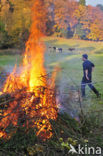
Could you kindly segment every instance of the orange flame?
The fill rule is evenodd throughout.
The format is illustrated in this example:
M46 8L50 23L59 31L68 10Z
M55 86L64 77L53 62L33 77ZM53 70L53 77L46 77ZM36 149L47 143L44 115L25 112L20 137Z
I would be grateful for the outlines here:
M30 35L28 40L26 44L26 49L23 60L23 68L20 74L17 74L17 70L16 65L13 71L7 79L5 84L4 86L3 93L9 93L14 100L10 102L9 102L7 110L2 112L3 117L0 121L0 137L7 137L7 132L6 134L5 129L11 124L14 126L18 127L18 121L20 117L23 118L26 116L26 123L23 122L23 126L31 127L35 127L38 129L37 134L39 136L44 139L49 139L52 135L52 127L50 123L49 119L55 120L57 118L57 114L58 110L57 108L55 94L54 90L55 86L55 82L52 75L51 81L51 85L49 85L45 76L46 75L46 71L44 65L44 60L45 46L41 40L43 36L43 32L45 32L46 14L47 14L45 10L46 10L44 6L44 0L35 0L35 2L32 11L32 20L33 22L30 31ZM31 122L28 121L31 119Z

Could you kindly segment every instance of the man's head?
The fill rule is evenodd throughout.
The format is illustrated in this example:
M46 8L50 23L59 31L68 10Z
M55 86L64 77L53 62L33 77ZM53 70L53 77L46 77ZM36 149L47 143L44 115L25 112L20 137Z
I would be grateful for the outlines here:
M87 54L83 54L82 57L83 62L84 61L88 59L88 55Z

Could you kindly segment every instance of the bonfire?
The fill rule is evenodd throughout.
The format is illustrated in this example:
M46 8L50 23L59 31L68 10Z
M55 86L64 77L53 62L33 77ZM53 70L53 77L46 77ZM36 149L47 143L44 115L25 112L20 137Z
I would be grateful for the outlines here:
M10 138L16 131L20 126L24 127L28 130L33 127L35 134L44 140L51 138L53 134L52 131L52 126L50 122L50 120L56 120L58 111L58 108L56 103L55 84L55 73L53 73L51 77L48 78L47 75L46 70L44 66L44 62L45 46L42 40L42 39L44 35L43 33L45 29L45 20L47 15L45 9L43 0L35 0L34 7L33 5L32 12L32 23L30 31L30 35L27 42L26 41L26 46L25 53L24 53L22 65L20 65L20 70L18 73L18 69L15 64L15 66L13 71L8 77L4 85L2 92L2 97L5 97L2 102L0 106L0 138Z

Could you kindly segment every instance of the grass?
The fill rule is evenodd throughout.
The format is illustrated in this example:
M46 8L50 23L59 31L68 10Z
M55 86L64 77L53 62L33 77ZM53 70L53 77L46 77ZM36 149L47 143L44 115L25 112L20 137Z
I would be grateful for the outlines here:
M81 55L84 53L88 53L89 57L90 60L93 61L96 66L95 70L93 74L93 82L96 82L95 86L103 95L103 84L102 80L103 76L103 68L102 70L103 64L103 42L83 41L82 40L66 39L60 38L46 37L44 40L46 44L47 50L46 48L45 61L45 65L47 69L47 72L51 72L56 67L54 66L58 66L62 69L61 70L57 75L57 79L56 83L62 93L62 96L68 100L67 96L63 95L63 93L68 93L68 97L71 89L72 87L74 91L75 90L80 90L80 85L82 77L83 72L82 71L82 64ZM2 50L0 50L1 55L0 56L0 67L5 68L3 69L7 70L11 71L13 67L16 63L18 64L21 62L22 56L17 54L15 55L10 55L10 48L8 52L6 49L6 53L4 56ZM90 110L94 110L101 109L102 107L102 99L96 100L95 96L92 92L91 93L89 88L88 87L86 91L87 95L87 99L81 103L84 109L84 112L88 110L88 106ZM73 106L73 101L69 99L69 104L65 104L65 107L67 107L67 111L76 109L75 112L71 112L73 113L78 112L80 106L79 102L78 104L74 102ZM50 51L49 47L53 47L54 46L63 48L63 54L59 53L51 52ZM67 50L70 48L75 48L75 50L71 52L71 51ZM13 52L11 49L11 54L13 54Z
M22 51L18 49L0 49L0 67L2 67L3 69L3 67L8 70L8 67L10 67L10 68L14 66L16 63L18 66L22 59Z
M17 133L13 135L13 137L9 140L5 141L0 140L0 155L6 155L10 156L23 155L27 156L28 155L47 155L51 156L58 155L62 156L67 154L70 147L67 145L67 141L70 144L74 144L76 139L77 143L75 146L80 143L83 145L85 144L85 140L89 142L88 144L94 146L98 146L103 147L103 137L102 133L103 129L102 122L103 116L102 112L103 102L103 98L99 99L96 99L94 94L87 88L87 97L82 103L82 108L84 113L83 116L79 116L81 122L80 123L75 120L66 114L59 114L57 121L52 123L54 134L53 138L49 140L44 143L36 137L32 130L27 134L25 133L25 129L19 129ZM63 99L63 108L64 106L71 116L76 117L80 112L80 103L72 98L76 97L70 98L74 92L79 89L80 91L80 84L82 77L82 65L81 56L84 52L89 54L89 59L94 62L96 66L95 70L93 74L93 81L98 83L94 84L103 95L103 83L101 82L103 78L103 51L102 53L103 47L103 42L96 42L84 41L69 39L70 40L58 38L44 38L47 48L45 55L45 65L48 72L53 71L54 67L58 65L61 69L57 74L57 78L56 83L61 93L61 102ZM0 55L0 65L1 69L5 69L8 70L8 66L14 67L15 63L20 64L22 57L19 55L11 55L5 54L7 55ZM63 48L63 54L58 53L50 52L49 46L54 46ZM67 49L71 47L75 47L75 51L71 52Z
M13 55L15 56L11 55L1 55L0 58L0 65L1 67L14 66L15 64L19 64L20 62L20 55Z
M45 64L48 70L48 71L53 70L53 69L57 64L61 69L61 71L56 75L58 75L57 78L58 78L57 83L64 92L69 92L68 88L74 87L77 91L78 87L80 91L80 85L83 73L82 68L82 59L81 61L82 54L87 53L88 53L89 57L89 58L95 65L96 66L94 71L93 74L93 82L94 82L96 87L102 95L103 93L103 67L103 50L103 42L99 42L85 41L69 39L63 39L51 38L51 37L45 39L46 45L47 45L46 62ZM99 99L96 99L94 94L91 92L89 88L86 89L87 96L86 101L85 99L82 103L82 105L84 112L85 112L89 110L92 111L101 110L103 106L102 98L98 100ZM63 48L63 52L62 54L53 52L50 52L49 46L50 47L54 46ZM73 105L73 101L71 101L71 105L69 101L69 106L67 106L68 110L68 112L71 108L73 110L77 104L77 103ZM75 46L75 50L72 53L68 50L70 47L74 48ZM80 108L79 103L77 108L77 110L79 106Z

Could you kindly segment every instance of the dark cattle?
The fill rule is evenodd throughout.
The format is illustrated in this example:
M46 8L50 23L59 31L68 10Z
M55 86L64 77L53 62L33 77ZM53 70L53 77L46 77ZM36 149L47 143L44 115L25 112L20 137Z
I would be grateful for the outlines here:
M59 52L61 52L62 54L63 49L62 48L58 48Z
M53 50L56 51L56 47L53 47Z
M54 51L53 50L52 47L49 47L50 52Z
M74 49L76 48L70 48L67 50L72 51L76 50Z
M53 47L49 47L51 53L52 52L62 53L63 49L61 48Z

